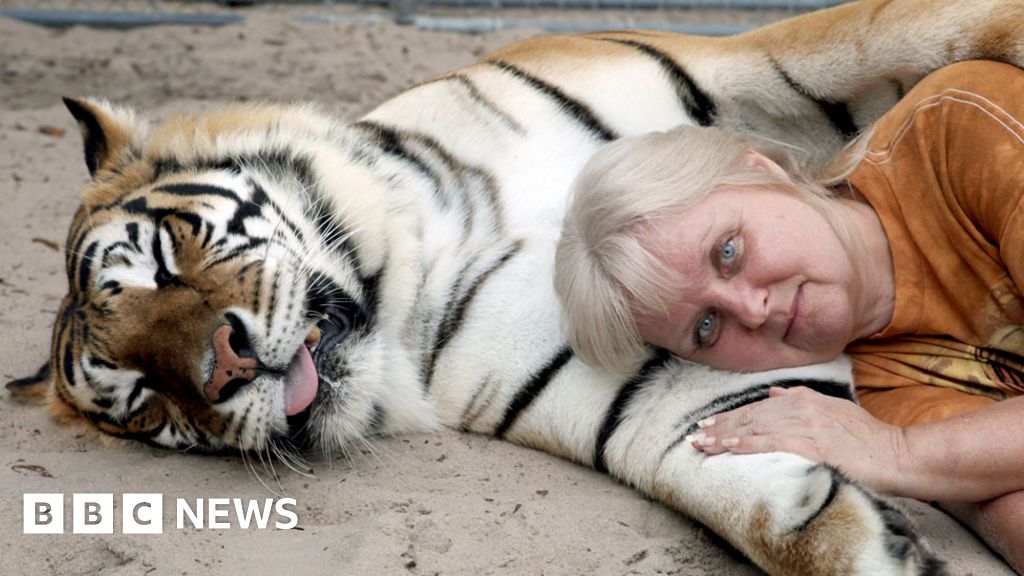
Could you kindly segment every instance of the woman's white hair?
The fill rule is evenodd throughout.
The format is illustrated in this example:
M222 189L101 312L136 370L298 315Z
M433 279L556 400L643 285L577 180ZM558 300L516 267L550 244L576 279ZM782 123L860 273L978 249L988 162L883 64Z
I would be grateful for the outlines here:
M569 343L583 361L625 374L635 369L645 349L634 318L638 314L664 314L686 279L664 266L642 241L651 224L660 218L686 210L720 187L768 187L798 196L820 211L847 246L851 236L838 218L830 186L843 182L862 157L867 138L861 137L842 162L828 168L826 175L808 176L811 171L797 161L793 149L774 142L711 128L681 126L672 130L619 139L602 147L587 163L576 178L555 255L555 289L563 308L563 322ZM750 161L752 149L778 164L787 174L773 174Z

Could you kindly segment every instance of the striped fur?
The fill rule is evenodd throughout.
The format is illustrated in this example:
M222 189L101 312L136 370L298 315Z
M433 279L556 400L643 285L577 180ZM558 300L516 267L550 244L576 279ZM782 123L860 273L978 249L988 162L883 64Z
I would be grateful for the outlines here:
M537 38L502 49L474 65L415 86L347 127L309 109L250 105L151 126L128 111L85 99L68 102L85 135L87 164L95 177L69 230L67 267L70 290L55 323L51 360L38 375L11 384L19 394L45 388L53 411L65 419L83 417L105 432L174 448L261 450L297 446L340 452L368 435L427 430L442 425L504 438L595 467L708 525L771 574L941 574L942 566L901 514L833 469L787 454L703 457L682 441L700 417L764 397L768 384L807 384L834 395L850 395L846 362L759 374L725 374L686 364L656 350L632 378L619 379L578 362L561 337L550 269L567 189L579 167L604 141L692 122L752 131L802 147L820 161L891 106L920 76L945 63L979 56L1024 64L1024 3L1020 0L870 0L815 13L736 37L711 39L652 32L617 32ZM215 404L200 394L212 371L211 333L227 322L240 326L264 366L258 379L227 389ZM283 413L283 375L307 333L320 323L333 334L315 354L321 384L312 408L289 419Z

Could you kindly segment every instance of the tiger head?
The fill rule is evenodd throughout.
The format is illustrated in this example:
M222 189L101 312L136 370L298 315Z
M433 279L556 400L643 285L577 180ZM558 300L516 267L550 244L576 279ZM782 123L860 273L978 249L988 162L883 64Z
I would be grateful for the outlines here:
M36 375L7 384L15 396L45 398L52 412L62 420L84 420L109 434L178 449L217 451L226 449L263 450L282 442L336 449L384 424L397 381L411 381L411 372L396 355L383 302L396 306L412 297L399 281L384 285L406 264L393 246L401 243L384 223L389 208L385 185L370 169L377 159L352 147L345 128L307 108L246 105L204 115L178 117L154 126L127 110L98 101L65 99L84 136L86 162L92 177L70 229L66 244L67 292L55 321L50 359ZM404 417L392 410L391 419L415 430L417 416ZM403 404L415 415L415 398Z

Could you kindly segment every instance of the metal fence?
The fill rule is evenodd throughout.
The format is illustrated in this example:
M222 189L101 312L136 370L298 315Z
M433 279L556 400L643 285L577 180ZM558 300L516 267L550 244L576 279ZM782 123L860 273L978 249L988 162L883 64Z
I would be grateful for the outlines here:
M0 0L0 15L49 26L86 25L108 27L130 27L161 24L220 25L237 22L254 13L280 14L306 22L375 22L389 20L430 30L464 31L474 33L520 27L528 27L555 32L574 32L598 29L636 27L709 35L733 34L802 12L837 5L846 0L218 0Z

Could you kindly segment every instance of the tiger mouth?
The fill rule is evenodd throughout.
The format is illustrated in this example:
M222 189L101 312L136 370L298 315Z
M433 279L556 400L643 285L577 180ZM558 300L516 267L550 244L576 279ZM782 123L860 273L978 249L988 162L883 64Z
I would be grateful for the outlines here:
M313 403L319 386L319 376L308 346L304 345L299 347L286 372L284 388L284 410L286 416L291 416L304 411Z
M289 430L289 435L294 437L302 434L311 415L313 407L322 401L328 387L321 377L322 368L330 351L337 346L338 340L335 327L329 320L325 319L312 328L292 360L285 381L285 414ZM315 377L315 385L310 381Z
M308 411L316 401L322 387L320 375L327 352L337 344L336 331L328 320L323 320L312 328L292 359L286 374L284 390L284 405L286 418Z

